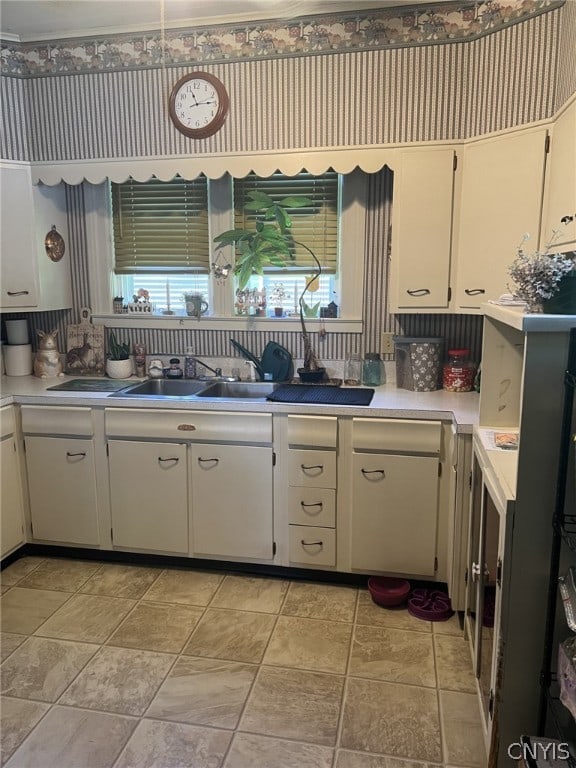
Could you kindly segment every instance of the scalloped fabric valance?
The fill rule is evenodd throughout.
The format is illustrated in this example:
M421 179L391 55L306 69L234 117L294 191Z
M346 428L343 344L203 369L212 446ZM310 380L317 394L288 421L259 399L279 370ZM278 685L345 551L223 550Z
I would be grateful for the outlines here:
M346 174L358 168L368 173L375 173L387 165L392 168L399 148L389 147L338 148L316 151L296 150L288 152L229 154L165 157L31 163L33 184L41 183L51 186L63 182L74 186L85 181L94 184L100 184L107 180L120 183L130 178L140 181L146 181L153 177L166 181L178 175L186 179L193 179L202 173L211 179L217 179L228 173L235 178L241 178L252 172L263 177L267 177L278 171L292 177L302 171L320 175L331 168L339 173Z

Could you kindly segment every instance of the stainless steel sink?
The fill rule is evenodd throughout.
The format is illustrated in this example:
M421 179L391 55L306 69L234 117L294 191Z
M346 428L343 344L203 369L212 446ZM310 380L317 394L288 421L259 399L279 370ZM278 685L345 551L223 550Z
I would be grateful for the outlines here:
M109 396L111 397L126 398L140 398L144 397L155 398L162 398L166 397L175 398L188 398L193 396L208 386L205 382L190 380L164 379L150 379L143 382L129 386Z
M268 394L272 393L278 384L271 382L239 382L217 382L210 385L196 394L198 398L242 399L252 399L265 398Z

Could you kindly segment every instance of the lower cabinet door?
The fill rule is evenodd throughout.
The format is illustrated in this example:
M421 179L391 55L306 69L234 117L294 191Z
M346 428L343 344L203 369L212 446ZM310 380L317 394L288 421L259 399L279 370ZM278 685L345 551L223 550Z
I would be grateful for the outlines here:
M91 545L99 545L98 512L93 441L88 439L27 436L25 441L32 530L34 539Z
M172 443L111 440L108 445L113 546L183 554L188 552L188 494L186 452L186 444Z
M353 495L351 556L353 569L430 576L435 573L435 559L438 504L438 458L383 454L353 453Z
M197 554L239 558L268 559L273 558L273 538L272 447L238 446L211 444L192 444L190 448L192 495L193 552Z
M2 557L10 552L23 542L24 538L23 531L23 513L20 477L15 446L15 440L12 435L0 441L0 459L1 473L0 496L0 514L1 518L0 553Z

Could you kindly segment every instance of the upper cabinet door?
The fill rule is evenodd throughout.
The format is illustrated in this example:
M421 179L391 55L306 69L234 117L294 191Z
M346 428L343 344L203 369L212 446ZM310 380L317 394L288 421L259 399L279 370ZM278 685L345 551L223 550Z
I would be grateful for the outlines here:
M541 238L541 250L549 244L554 236L554 232L558 230L558 236L554 238L551 249L553 253L559 250L566 251L576 248L576 99L561 114L553 125L550 150L547 161L543 222Z
M38 301L38 280L36 258L34 250L34 232L35 228L30 167L26 164L3 164L0 168L0 187L1 191L0 212L1 219L0 240L0 251L2 255L0 262L0 309L37 307Z
M535 249L539 239L547 132L544 127L475 142L465 147L460 202L456 256L456 278L455 307L457 311L474 313L480 310L482 303L508 292L511 281L508 270L524 234L529 232Z
M400 153L398 165L394 169L394 176L390 276L390 289L391 311L399 313L448 309L449 300L449 279L450 271L455 155L453 149L442 148L410 149Z
M4 161L0 166L1 207L1 240L0 309L30 311L46 311L72 307L70 268L70 255L65 184L59 184L52 187L42 185L32 186L29 164ZM58 247L50 247L57 239Z

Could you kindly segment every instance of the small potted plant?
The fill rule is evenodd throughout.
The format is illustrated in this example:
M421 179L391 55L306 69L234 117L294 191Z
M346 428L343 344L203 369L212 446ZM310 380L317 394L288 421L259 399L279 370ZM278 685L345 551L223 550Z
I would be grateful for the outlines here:
M263 219L256 222L256 229L237 229L225 231L214 238L220 248L234 244L236 248L236 260L234 271L238 277L239 290L243 290L253 274L263 275L264 266L286 267L286 260L294 258L293 248L297 245L305 249L312 256L316 268L312 275L306 278L305 288L300 295L298 303L304 350L303 368L297 369L302 382L322 382L325 378L325 368L318 364L305 323L304 294L320 277L322 269L317 257L307 245L294 239L291 233L292 221L287 210L312 206L312 202L309 198L301 196L288 196L277 203L265 193L254 191L249 194L250 200L244 208L262 214Z
M270 301L274 307L274 315L277 317L282 317L284 312L283 305L284 300L288 297L284 284L281 282L275 284L269 298Z
M516 286L513 290L514 297L526 301L529 312L543 312L553 314L576 314L576 253L551 253L550 249L560 233L556 230L544 251L528 254L523 251L523 244L531 236L525 233L517 250L517 255L508 270Z
M114 331L111 331L109 336L108 351L106 363L106 372L109 377L119 379L129 378L133 374L132 363L130 356L130 346L128 342L118 342Z

